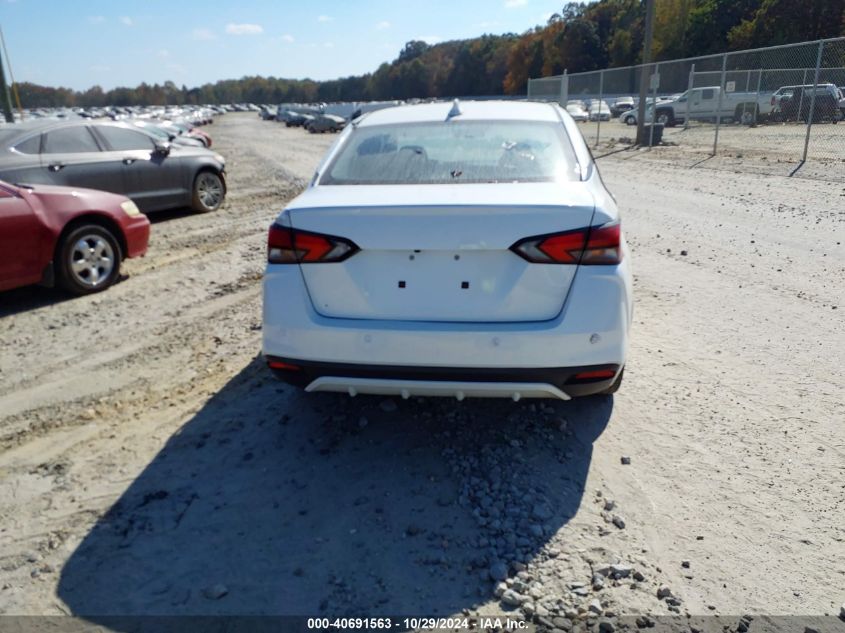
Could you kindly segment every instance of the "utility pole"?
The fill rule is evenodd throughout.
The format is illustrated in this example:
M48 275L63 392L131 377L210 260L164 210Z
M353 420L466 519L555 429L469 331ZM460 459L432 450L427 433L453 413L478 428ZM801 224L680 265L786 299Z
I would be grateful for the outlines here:
M0 99L2 99L2 105L4 112L6 123L14 123L14 118L10 93L6 83L3 60L1 55L0 57L0 94Z
M637 142L640 143L644 140L644 130L646 107L646 101L649 84L649 75L652 52L653 26L654 18L654 0L646 0L646 18L640 81L639 94L639 100L637 116Z

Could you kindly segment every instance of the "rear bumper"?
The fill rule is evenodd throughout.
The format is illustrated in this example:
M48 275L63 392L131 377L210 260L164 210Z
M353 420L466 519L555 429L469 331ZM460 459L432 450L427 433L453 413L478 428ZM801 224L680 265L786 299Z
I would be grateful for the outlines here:
M305 386L319 377L332 376L386 380L442 380L464 382L537 382L564 387L569 395L583 395L566 382L581 368L608 367L621 368L625 363L631 315L631 277L627 256L619 266L582 267L578 270L561 313L553 319L540 322L476 323L391 321L327 318L315 312L298 266L268 265L264 280L263 331L263 352L265 356L301 366L304 378L284 376ZM595 384L595 393L610 385L612 379L603 385Z
M310 391L324 391L346 393L350 395L367 394L398 395L406 398L412 396L451 396L461 400L465 397L504 397L516 400L534 397L567 399L600 393L612 385L620 369L619 365L609 364L574 367L534 368L482 368L397 366L326 363L268 356L266 360L274 374L282 380ZM589 378L579 379L578 374L598 371L612 372L612 377L600 379Z

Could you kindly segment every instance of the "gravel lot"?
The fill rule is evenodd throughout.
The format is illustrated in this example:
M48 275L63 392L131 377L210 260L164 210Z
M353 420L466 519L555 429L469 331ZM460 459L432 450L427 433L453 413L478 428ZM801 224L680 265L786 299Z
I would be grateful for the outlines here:
M603 177L620 202L634 259L636 302L634 331L625 384L617 396L566 402L442 401L306 395L272 380L260 360L260 289L266 229L278 211L303 185L333 139L231 113L209 128L218 150L227 157L230 195L223 209L207 216L181 212L155 216L149 255L125 266L126 279L104 294L74 300L40 287L2 293L0 306L0 614L454 614L466 609L492 614L520 609L562 629L568 620L638 614L837 614L845 598L845 449L843 404L845 184L681 167L657 152L623 152L600 160Z
M715 136L715 124L694 121L687 130L681 125L664 129L663 145L653 148L653 153L677 166L692 167L781 176L787 176L794 171L797 176L834 182L845 182L845 125L826 122L815 123L811 128L807 162L801 165L807 131L805 123L766 123L753 127L728 122L720 126L717 155L711 157ZM597 155L622 149L632 144L636 134L636 127L623 124L616 120L601 123L589 122L579 124L582 133Z

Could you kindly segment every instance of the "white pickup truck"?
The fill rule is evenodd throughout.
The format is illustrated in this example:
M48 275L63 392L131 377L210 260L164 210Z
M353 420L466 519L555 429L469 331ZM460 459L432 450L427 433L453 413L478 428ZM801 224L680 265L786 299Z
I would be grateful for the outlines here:
M669 127L679 123L685 123L685 119L715 121L718 116L724 122L735 121L750 124L768 116L772 111L771 92L737 92L725 91L720 101L721 88L716 86L691 89L673 98L656 102L654 108L657 122ZM647 119L651 119L651 105Z

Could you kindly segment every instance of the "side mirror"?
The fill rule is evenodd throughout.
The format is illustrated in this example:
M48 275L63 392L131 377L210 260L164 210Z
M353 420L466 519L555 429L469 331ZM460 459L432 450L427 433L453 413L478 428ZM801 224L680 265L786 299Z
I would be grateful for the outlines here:
M156 143L154 151L154 154L160 156L166 156L170 155L171 147L170 143Z

